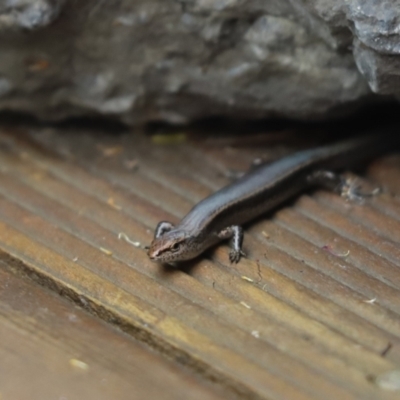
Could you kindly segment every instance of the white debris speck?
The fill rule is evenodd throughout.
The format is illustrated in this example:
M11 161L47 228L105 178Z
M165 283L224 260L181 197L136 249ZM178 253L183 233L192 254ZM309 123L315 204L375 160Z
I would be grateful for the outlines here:
M88 371L89 369L89 365L82 361L77 359L70 359L69 362L71 366L82 371Z
M251 306L250 306L246 303L243 301L241 301L240 304L248 309L251 309Z
M124 239L127 243L131 244L136 247L141 247L141 243L137 241L132 241L125 233L121 232L118 235L118 239Z
M400 391L400 370L392 370L381 375L376 378L376 384L382 389L390 391Z

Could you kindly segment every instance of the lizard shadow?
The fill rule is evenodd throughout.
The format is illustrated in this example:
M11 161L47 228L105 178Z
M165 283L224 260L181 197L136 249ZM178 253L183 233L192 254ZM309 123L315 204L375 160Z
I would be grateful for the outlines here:
M205 252L201 257L201 255L191 260L179 262L180 263L172 264L160 263L159 273L162 278L171 278L175 275L183 272L189 275L199 264L198 261L204 258Z

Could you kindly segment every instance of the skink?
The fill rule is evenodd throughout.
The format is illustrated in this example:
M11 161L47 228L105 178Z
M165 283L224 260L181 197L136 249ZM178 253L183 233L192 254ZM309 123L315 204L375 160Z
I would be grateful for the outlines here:
M372 135L351 139L334 144L298 152L267 165L258 167L233 183L223 188L201 201L175 226L165 221L160 222L156 228L154 238L147 252L151 260L169 264L194 258L223 239L230 239L230 249L229 257L231 262L238 262L243 253L241 249L243 238L241 225L250 221L272 209L285 200L312 186L318 185L335 190L350 197L357 194L343 177L333 172L352 167L376 157L392 148L394 144L398 144L400 138L397 132L390 134Z

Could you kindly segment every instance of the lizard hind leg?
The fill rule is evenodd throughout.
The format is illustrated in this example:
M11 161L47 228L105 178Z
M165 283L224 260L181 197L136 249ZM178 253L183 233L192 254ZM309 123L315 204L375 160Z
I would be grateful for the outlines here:
M312 184L321 186L325 188L333 191L337 193L343 197L349 200L354 201L361 203L366 199L364 198L375 196L381 192L380 188L375 188L368 192L364 192L360 190L361 186L358 179L352 178L347 178L343 175L335 173L330 171L324 170L317 170L311 174L307 177L308 181Z
M355 201L359 203L363 203L365 199L375 196L381 193L382 191L381 187L376 187L371 190L367 191L362 191L362 185L358 179L349 178L345 180L345 181L341 189L340 194L343 197L351 201Z

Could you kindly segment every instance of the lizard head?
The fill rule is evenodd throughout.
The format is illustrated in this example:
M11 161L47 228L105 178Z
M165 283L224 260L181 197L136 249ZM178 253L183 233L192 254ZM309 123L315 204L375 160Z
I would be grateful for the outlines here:
M172 263L178 261L182 261L190 259L195 256L191 250L191 248L188 235L184 231L174 230L165 233L160 237L154 239L149 247L148 254L149 258L153 261L158 261L164 263Z

